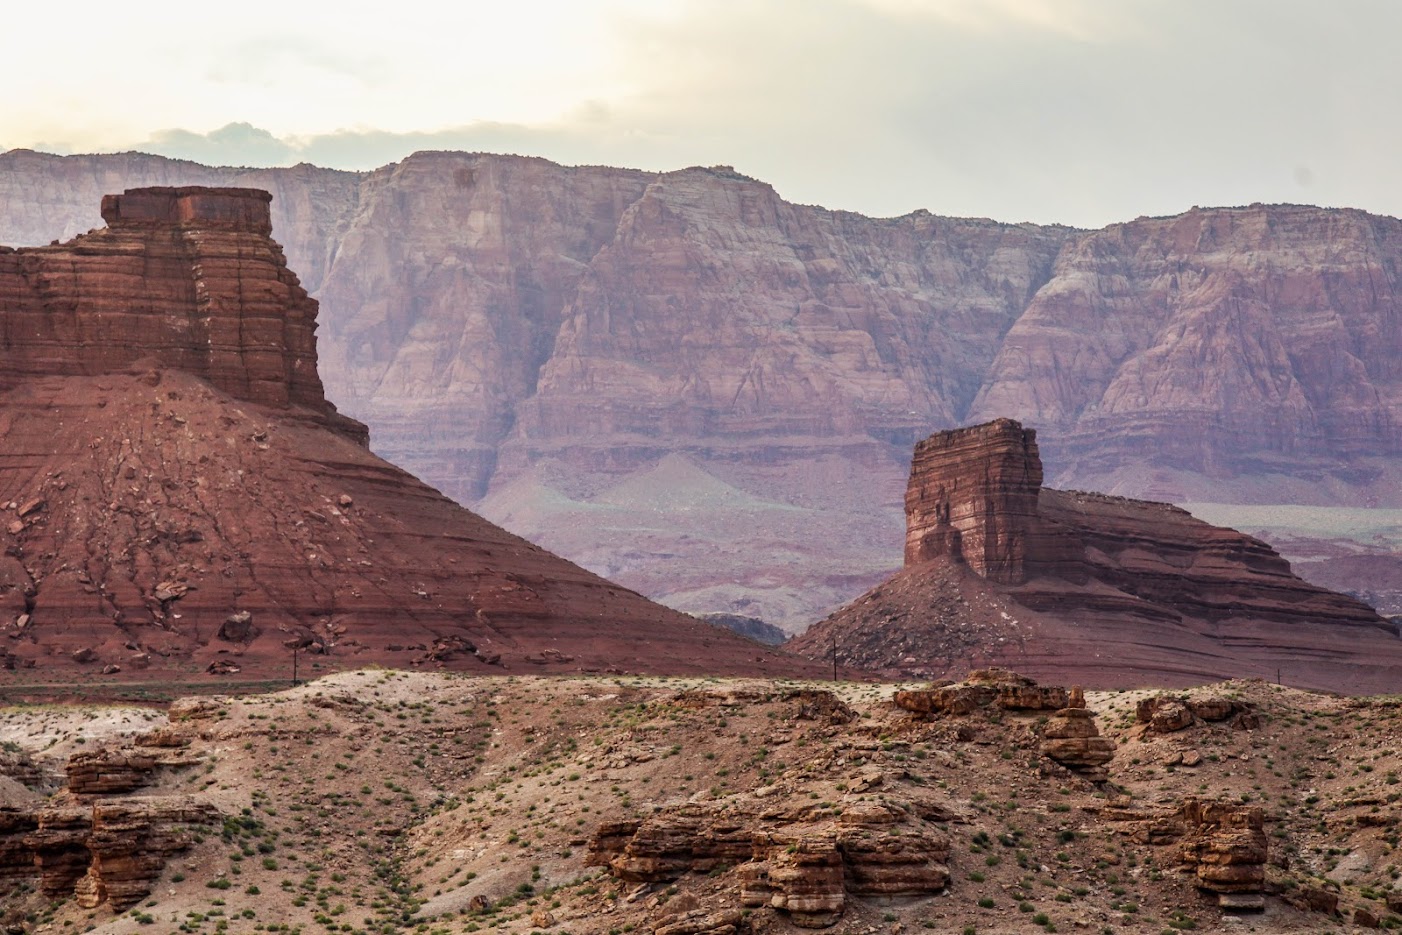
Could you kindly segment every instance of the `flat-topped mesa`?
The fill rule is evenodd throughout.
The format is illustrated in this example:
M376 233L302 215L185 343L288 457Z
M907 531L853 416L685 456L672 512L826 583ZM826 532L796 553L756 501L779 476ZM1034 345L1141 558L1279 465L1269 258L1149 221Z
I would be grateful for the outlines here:
M339 415L325 397L318 373L315 334L318 306L288 267L281 247L271 238L270 194L257 189L188 187L134 189L102 199L102 214L108 225L63 244L15 250L0 248L0 391L34 377L89 376L127 369L139 361L188 371L236 398L278 407L299 406L321 416L343 433L364 441L365 426Z
M936 433L916 445L905 501L907 522L905 565L910 566L944 556L963 561L984 578L1001 583L1019 583L1026 578L1027 545L1037 521L1039 495L1043 478L1034 429L1027 429L1012 419L999 419L985 424Z
M151 187L128 190L121 195L111 194L102 197L101 216L111 229L138 227L192 227L243 231L265 236L271 236L272 226L270 209L272 195L259 189L194 187Z

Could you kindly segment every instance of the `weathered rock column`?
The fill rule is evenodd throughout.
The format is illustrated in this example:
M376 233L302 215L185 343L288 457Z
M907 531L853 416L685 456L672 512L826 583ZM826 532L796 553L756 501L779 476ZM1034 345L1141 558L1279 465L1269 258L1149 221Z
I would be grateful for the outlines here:
M1039 493L1043 478L1035 431L1006 418L986 424L937 433L916 445L906 497L907 534L904 561L907 566L944 556L964 561L981 576L1002 583L1020 583L1026 576L1027 543L1037 519Z

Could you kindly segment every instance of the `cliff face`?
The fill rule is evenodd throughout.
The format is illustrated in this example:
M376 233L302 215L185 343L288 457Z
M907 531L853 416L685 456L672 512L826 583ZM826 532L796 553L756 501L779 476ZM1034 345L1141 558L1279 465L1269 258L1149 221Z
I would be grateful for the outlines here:
M1392 678L1388 667L1402 660L1402 638L1366 604L1301 580L1275 551L1258 539L1199 521L1172 505L1039 487L1042 473L1035 432L1006 419L937 434L917 445L907 496L906 569L789 644L798 651L820 659L837 646L841 662L914 675L996 661L1095 685L1193 683L1232 673L1268 674L1273 667L1294 684L1350 691L1383 690Z
M967 564L982 577L1004 583L1019 583L1025 579L1029 543L1038 524L1038 497L1042 483L1042 467L1036 443L1036 432L1005 418L973 429L937 433L916 445L905 501L907 522L905 561L909 566L942 556Z
M479 154L422 153L368 174L340 173L303 166L282 170L215 169L139 155L60 158L17 152L0 155L0 242L39 243L87 229L98 193L131 184L254 184L274 192L273 219L308 289L323 300L322 373L331 400L372 427L377 451L407 465L455 498L623 581L689 610L741 612L797 627L894 566L909 445L930 428L1007 415L1037 424L1050 482L1154 499L1400 505L1398 275L1402 262L1402 222L1356 212L1281 205L1199 210L1091 231L914 214L886 220L786 203L768 186L722 167L657 174ZM689 511L624 502L641 491L666 492Z
M317 304L302 291L271 238L267 193L238 189L164 188L131 191L103 201L109 227L66 244L0 253L0 548L0 665L20 673L43 666L45 679L68 669L123 678L188 678L191 671L238 672L253 678L284 677L292 649L306 650L321 668L379 662L496 670L524 665L549 670L687 671L792 669L796 666L736 636L644 600L495 527L365 449L364 426L338 415L320 393L314 339Z
M1378 462L1402 446L1398 417L1402 400L1398 283L1402 251L1402 222L1357 211L1258 205L1247 208L1199 210L1173 218L1143 219L1086 234L1062 251L1053 273L1006 336L968 417L973 420L1007 412L1040 425L1060 479L1129 478L1137 464L1158 472L1163 484L1177 471L1227 480L1271 472L1382 489L1389 481Z
M496 472L500 448L517 423L519 407L537 392L541 369L552 356L566 311L593 256L613 237L620 215L643 192L648 176L641 172L603 169L568 173L545 161L430 152L371 173L362 186L360 206L339 243L320 298L333 313L326 329L328 387L333 397L376 425L376 446L433 478L445 492L467 504L481 498Z
M344 430L364 440L364 427L335 416L318 379L315 334L316 305L288 268L279 246L271 239L270 195L254 189L145 188L103 198L102 215L108 226L61 245L17 250L0 247L0 389L10 389L42 376L87 376L124 368L143 358L199 376L235 398L276 406L299 405L332 419Z

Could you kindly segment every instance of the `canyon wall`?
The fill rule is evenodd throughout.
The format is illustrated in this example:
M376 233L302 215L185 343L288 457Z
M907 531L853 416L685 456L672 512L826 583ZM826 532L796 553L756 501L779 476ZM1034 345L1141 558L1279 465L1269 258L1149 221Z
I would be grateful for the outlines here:
M138 184L253 184L273 191L272 220L307 288L324 302L320 352L328 397L371 428L376 450L413 469L452 497L593 568L682 608L760 615L793 629L873 583L898 563L904 480L912 443L934 429L1006 415L1036 425L1050 483L1164 500L1400 505L1398 269L1402 261L1402 222L1357 211L1285 206L1196 209L1174 218L1140 218L1099 231L912 214L885 220L785 202L770 186L722 166L653 173L482 154L420 153L367 174L317 169L217 169L136 154L60 158L19 151L0 155L0 243L35 244L88 229L98 194Z

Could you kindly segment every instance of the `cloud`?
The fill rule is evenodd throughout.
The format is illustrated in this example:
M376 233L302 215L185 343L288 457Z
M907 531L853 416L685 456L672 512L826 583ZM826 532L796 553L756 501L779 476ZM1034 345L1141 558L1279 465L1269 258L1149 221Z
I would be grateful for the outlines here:
M1329 5L1281 0L848 0L610 0L605 14L537 0L524 13L415 18L415 30L346 21L313 42L245 35L220 41L189 81L213 81L214 92L198 98L213 131L161 104L161 130L108 134L105 148L138 148L211 163L283 165L304 161L343 168L371 169L419 149L485 150L540 155L566 164L601 163L657 170L723 162L770 183L792 200L889 216L915 210L1095 226L1144 214L1169 214L1197 205L1303 200L1402 214L1402 187L1391 157L1402 145L1402 128L1389 118L1402 82L1402 61L1390 48L1402 27L1402 6L1386 0L1339 0ZM97 99L88 81L73 99L114 116L131 104ZM44 123L43 137L90 149L71 128ZM17 137L0 114L0 133Z
M207 164L246 166L272 166L289 165L298 161L298 147L295 143L279 139L268 131L244 122L235 122L204 134L184 129L169 129L158 131L149 139L128 148L154 152L175 158L186 159Z

